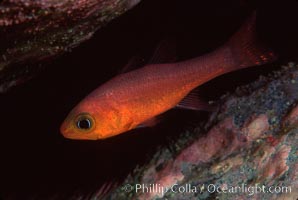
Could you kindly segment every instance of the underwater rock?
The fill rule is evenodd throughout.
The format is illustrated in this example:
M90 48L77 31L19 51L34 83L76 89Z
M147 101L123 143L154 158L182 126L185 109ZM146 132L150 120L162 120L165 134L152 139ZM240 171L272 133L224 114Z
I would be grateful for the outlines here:
M94 33L94 32L114 18L136 5L140 0L42 0L2 0L0 4L0 92L4 92L13 86L21 83L32 77L41 66L39 65L40 61L49 60L70 50L84 41L88 40Z
M109 193L104 199L169 199L173 200L190 199L287 199L297 199L298 193L298 140L297 136L298 130L298 65L292 63L267 78L262 77L254 83L238 88L235 93L222 98L218 110L212 114L209 120L204 127L198 127L193 130L183 134L171 147L164 147L158 151L149 163L134 170L119 187Z

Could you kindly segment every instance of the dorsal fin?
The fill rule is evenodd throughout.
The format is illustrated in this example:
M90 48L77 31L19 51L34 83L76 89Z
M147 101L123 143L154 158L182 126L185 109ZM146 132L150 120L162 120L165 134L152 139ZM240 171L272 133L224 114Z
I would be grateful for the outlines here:
M145 59L145 57L140 55L133 56L128 62L118 73L120 74L128 72L141 67L147 64L151 64L170 63L175 62L177 59L177 54L176 49L177 51L176 44L176 40L172 37L170 37L170 38L162 40L156 47L152 56L150 59Z
M170 37L168 38L163 40L159 43L154 52L153 55L149 61L148 64L154 64L167 63L171 63L176 61L177 59L177 46L176 41L174 37Z
M145 65L145 59L143 57L139 56L133 56L128 62L118 73L118 74L122 74L133 70L143 66Z

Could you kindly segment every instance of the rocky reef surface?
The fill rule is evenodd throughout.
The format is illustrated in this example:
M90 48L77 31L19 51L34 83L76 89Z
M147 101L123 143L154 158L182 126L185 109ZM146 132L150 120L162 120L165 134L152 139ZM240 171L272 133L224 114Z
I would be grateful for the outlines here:
M110 192L103 198L103 194L113 185L107 183L94 197L100 199L169 199L173 200L194 199L280 199L295 200L298 196L298 153L297 149L298 117L298 65L290 63L268 77L261 77L255 82L237 89L233 94L229 94L221 98L217 111L213 113L205 125L183 133L180 139L176 141L171 145L160 149L148 164L139 167L118 187Z
M94 32L114 18L120 15L141 1L139 0L48 0L2 0L0 4L0 93L6 91L11 87L25 81L31 77L42 68L41 61L46 61L64 53L69 51L84 41L88 40L94 33Z

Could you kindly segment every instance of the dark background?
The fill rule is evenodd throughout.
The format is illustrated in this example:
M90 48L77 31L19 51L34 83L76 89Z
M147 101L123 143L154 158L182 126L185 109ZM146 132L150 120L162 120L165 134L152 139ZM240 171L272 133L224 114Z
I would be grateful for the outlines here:
M258 1L232 0L228 1L168 0L145 0L136 7L111 23L96 33L93 38L71 52L61 57L48 66L45 70L31 81L0 96L1 135L0 144L0 195L8 199L31 198L44 199L58 194L59 198L64 199L76 192L81 192L85 194L96 191L101 184L108 180L121 180L138 164L144 164L154 152L157 146L166 145L184 130L196 123L207 118L208 114L203 112L177 111L172 111L162 123L153 129L141 129L102 141L76 141L64 139L59 132L59 126L70 110L85 96L94 89L115 75L134 55L141 54L148 59L159 41L173 36L177 39L178 49L178 60L186 59L204 54L223 44L239 27L244 20L257 7L257 28L260 39L279 54L280 58L276 63L235 72L218 78L202 86L202 90L205 98L211 100L215 100L226 92L233 91L236 87L253 81L261 74L265 75L290 61L295 61L298 57L298 2L294 0L278 1Z

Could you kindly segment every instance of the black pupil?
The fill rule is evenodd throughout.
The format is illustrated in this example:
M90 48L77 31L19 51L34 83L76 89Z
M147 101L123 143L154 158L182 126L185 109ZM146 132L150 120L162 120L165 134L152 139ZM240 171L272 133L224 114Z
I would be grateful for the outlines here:
M91 121L88 119L82 119L78 121L77 124L78 128L83 129L90 129L91 127Z

